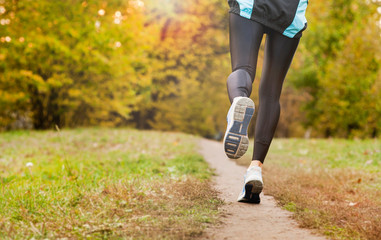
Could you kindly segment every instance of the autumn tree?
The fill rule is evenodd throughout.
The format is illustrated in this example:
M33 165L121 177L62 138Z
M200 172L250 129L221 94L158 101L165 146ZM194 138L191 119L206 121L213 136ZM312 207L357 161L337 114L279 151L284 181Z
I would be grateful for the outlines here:
M39 129L51 128L55 125L62 126L74 126L104 124L117 125L127 121L136 101L137 90L149 84L149 80L141 76L141 70L145 64L145 57L141 50L145 45L138 41L143 27L137 4L120 0L108 1L98 1L96 5L82 1L72 0L68 1L6 1L2 7L3 11L1 18L10 20L1 31L1 44L0 55L2 60L0 67L0 122L5 126L20 116L24 116L31 119L34 128Z

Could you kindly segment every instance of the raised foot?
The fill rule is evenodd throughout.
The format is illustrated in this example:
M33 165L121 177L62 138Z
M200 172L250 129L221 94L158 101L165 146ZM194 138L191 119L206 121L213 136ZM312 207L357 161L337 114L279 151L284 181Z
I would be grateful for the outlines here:
M235 159L239 158L245 154L248 148L249 142L247 134L247 130L250 122L255 110L254 102L250 99L245 97L238 97L240 98L235 98L231 107L228 114L228 125L224 140L224 147L226 155L230 158Z

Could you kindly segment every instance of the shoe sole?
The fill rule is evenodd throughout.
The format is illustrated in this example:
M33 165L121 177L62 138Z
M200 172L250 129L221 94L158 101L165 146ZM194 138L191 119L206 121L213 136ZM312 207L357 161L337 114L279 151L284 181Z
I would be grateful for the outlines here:
M237 201L242 202L246 202L259 204L260 202L260 193L262 192L263 186L262 182L257 180L253 180L245 184L245 196L241 199Z
M227 129L227 133L225 135L224 142L224 146L225 152L228 157L232 159L237 159L244 155L248 149L249 141L247 134L247 130L252 117L254 115L255 107L254 103L251 99L247 98L241 98L236 104L233 110L233 123L230 128Z

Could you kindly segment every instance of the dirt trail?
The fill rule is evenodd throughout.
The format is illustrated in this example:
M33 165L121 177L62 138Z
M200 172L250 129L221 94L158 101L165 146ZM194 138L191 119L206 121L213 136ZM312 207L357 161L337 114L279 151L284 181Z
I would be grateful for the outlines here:
M216 189L220 192L220 196L225 202L224 211L226 216L222 220L222 224L214 228L207 229L207 239L259 239L263 240L272 239L290 240L307 239L327 239L313 234L310 230L299 228L295 220L290 218L291 213L276 206L276 203L273 197L267 195L261 194L261 204L256 204L238 203L236 200L243 186L243 178L246 168L238 165L226 157L221 143L204 139L200 141L200 152L215 171L217 175L214 180Z

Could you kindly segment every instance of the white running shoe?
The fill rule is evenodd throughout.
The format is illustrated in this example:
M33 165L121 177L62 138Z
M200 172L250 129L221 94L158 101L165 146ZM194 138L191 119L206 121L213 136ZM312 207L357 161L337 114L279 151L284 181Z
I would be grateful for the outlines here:
M227 129L225 134L223 143L225 152L228 157L234 159L239 158L245 154L248 148L249 140L247 134L247 130L251 119L254 114L255 108L254 102L250 98L244 97L235 97L227 115Z
M239 202L261 203L260 202L260 198L259 196L262 191L263 187L262 173L262 169L261 168L257 166L253 166L248 169L244 177L244 186L242 191L237 200Z

